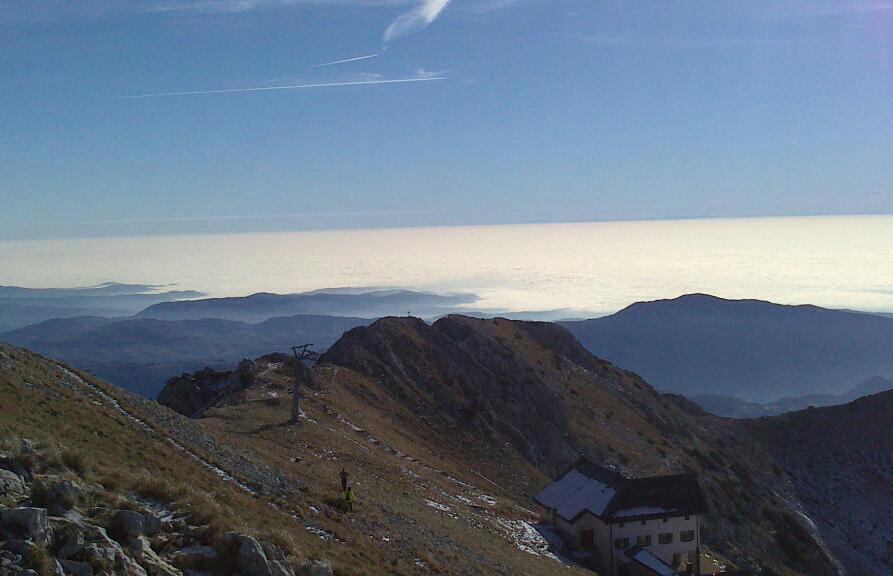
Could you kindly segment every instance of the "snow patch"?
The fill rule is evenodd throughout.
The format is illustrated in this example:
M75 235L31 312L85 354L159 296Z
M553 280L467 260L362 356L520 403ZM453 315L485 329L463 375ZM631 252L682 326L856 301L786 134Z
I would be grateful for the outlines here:
M452 511L451 508L445 505L426 499L425 501L427 505L440 511L448 513Z
M491 496L485 494L481 494L476 497L485 504L491 507L497 505L497 500Z
M522 520L515 520L501 518L497 519L498 525L504 530L509 540L520 550L529 554L552 559L561 562L561 559L549 550L550 546L549 542L537 529L533 524Z

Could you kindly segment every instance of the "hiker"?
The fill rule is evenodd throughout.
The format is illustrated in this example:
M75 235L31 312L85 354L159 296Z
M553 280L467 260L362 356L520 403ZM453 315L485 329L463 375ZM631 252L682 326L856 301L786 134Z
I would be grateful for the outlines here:
M347 486L345 493L345 499L347 503L348 511L353 511L353 504L356 500L356 498L351 487Z
M347 486L348 474L344 468L341 469L340 476L342 491L342 493L346 492L348 488Z

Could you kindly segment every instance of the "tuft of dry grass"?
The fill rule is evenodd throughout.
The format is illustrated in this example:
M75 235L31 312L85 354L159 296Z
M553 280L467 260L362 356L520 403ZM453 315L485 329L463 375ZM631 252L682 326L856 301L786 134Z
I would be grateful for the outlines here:
M52 556L48 550L42 546L32 545L26 548L24 556L25 565L35 571L41 576L53 576L54 572L54 561Z
M82 477L86 475L88 469L85 457L82 452L67 449L63 449L61 456L62 463L70 470Z
M131 488L134 493L142 497L164 504L168 504L173 503L185 496L184 491L182 487L176 486L166 479L153 476L141 476L131 483Z

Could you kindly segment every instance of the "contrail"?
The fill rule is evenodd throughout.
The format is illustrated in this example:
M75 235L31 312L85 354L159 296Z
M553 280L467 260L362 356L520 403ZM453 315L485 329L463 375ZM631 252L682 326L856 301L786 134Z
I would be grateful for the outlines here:
M446 77L438 76L429 78L408 78L385 80L379 80L325 83L279 86L257 87L213 90L207 90L131 95L114 97L110 99L137 99L180 96L235 93L303 89L331 87L351 86L408 83L445 80Z
M397 18L389 25L384 34L383 40L385 44L396 38L408 33L418 31L423 29L434 22L451 1L449 0L420 0L417 7L403 14Z
M338 60L314 65L308 68L320 68L330 66L358 61L365 60L378 57L380 55L376 53L362 56Z

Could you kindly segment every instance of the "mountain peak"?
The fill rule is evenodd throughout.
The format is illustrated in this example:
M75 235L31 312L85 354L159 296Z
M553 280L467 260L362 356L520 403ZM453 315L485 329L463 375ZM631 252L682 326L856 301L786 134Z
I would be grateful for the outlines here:
M893 357L888 353L893 346L893 320L884 317L806 305L790 306L759 300L729 300L706 294L687 294L674 299L636 303L613 315L591 320L564 323L591 352L642 375L660 389L689 395L716 394L762 403L771 402L785 397L815 394L842 394L856 384L876 375L893 375Z

